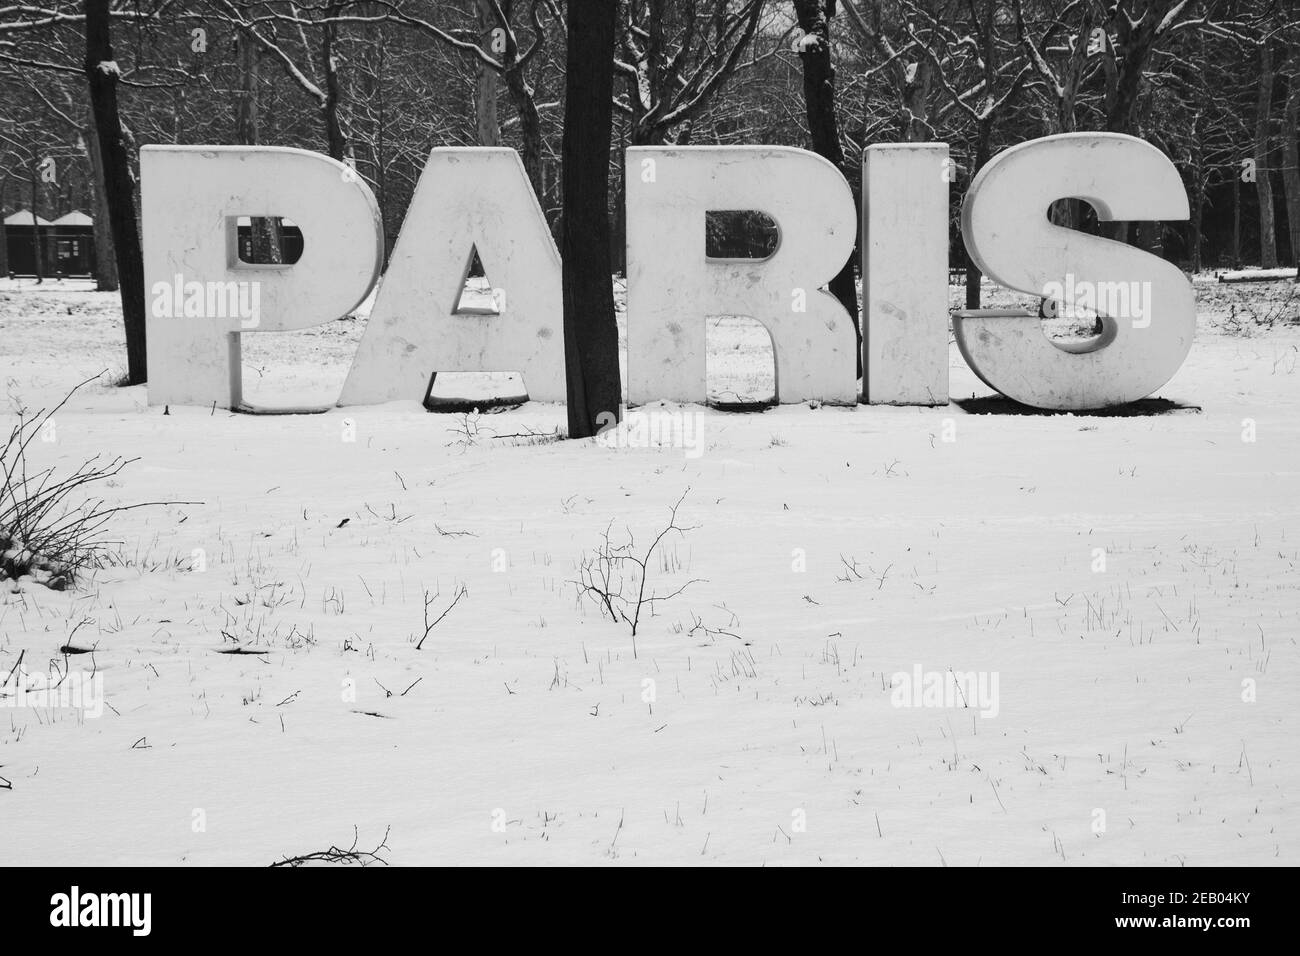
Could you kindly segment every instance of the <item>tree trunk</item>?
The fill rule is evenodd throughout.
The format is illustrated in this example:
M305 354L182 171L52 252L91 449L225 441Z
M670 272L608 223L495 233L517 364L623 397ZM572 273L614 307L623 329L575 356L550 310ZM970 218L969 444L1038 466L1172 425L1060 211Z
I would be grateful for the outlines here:
M250 36L241 33L238 38L240 75L241 83L235 118L236 140L241 145L260 146L260 111L259 94L261 49ZM283 260L282 220L278 217L262 217L252 216L250 220L251 262L261 264L281 264Z
M1276 268L1277 262L1273 196L1269 165L1271 106L1274 78L1271 43L1266 39L1261 46L1260 63L1260 81L1256 113L1255 144L1256 182L1259 207L1259 238L1261 267L1267 269Z
M622 392L612 279L610 220L608 215L609 163L612 134L612 105L617 5L606 0L569 0L567 33L566 110L562 150L563 229L562 234L564 331L567 377L568 438L593 437L602 427L619 421Z
M1093 9L1085 6L1075 46L1063 70L1062 92L1056 104L1054 133L1070 133L1077 131L1077 100L1087 66L1087 44L1093 28ZM1079 200L1071 198L1055 201L1048 210L1052 223L1066 228L1077 229L1082 219Z
M1293 52L1292 65L1287 81L1288 86L1283 129L1283 178L1286 202L1291 264L1300 267L1300 142L1296 139L1300 132L1300 48Z
M1117 47L1102 57L1105 80L1104 105L1107 131L1139 136L1138 109L1145 85L1145 70L1157 42L1156 29L1169 3L1165 0L1164 6L1154 6L1135 24L1130 23L1127 12L1117 3L1109 8L1114 15L1108 27L1120 38ZM1131 222L1115 221L1109 224L1110 238L1125 243L1130 242Z
M479 146L487 147L500 147L501 135L498 113L498 73L480 60L477 65L475 100L475 112ZM491 49L491 37L495 21L490 0L477 0L477 19L480 30L480 43L484 49Z
M932 84L933 68L930 60L922 58L919 63L903 66L903 87L901 97L902 114L900 124L902 142L925 142L931 138L928 125L929 99Z
M391 197L387 188L388 154L385 135L388 120L386 79L388 58L388 33L386 24L372 24L366 31L367 42L359 59L359 68L356 73L360 100L369 106L369 136L362 132L363 126L353 129L357 147L366 149L372 173L371 179L385 233L382 270L386 271L394 234L398 230L390 228Z
M31 173L30 184L31 213L33 230L32 235L34 258L34 268L37 284L42 283L44 276L44 262L41 233L38 216L39 197L38 176L34 167Z
M92 171L93 199L93 241L96 262L95 273L97 291L118 291L119 287L105 183L101 151L95 126L93 122L87 124L83 133L86 151Z
M323 25L322 62L325 80L325 100L321 107L326 129L326 136L329 155L337 161L343 162L347 154L347 143L340 117L341 92L335 48L337 41L337 25L331 22ZM342 4L334 3L327 10L330 16L339 14Z
M1169 0L1165 0L1164 4L1148 11L1136 24L1128 20L1129 13L1118 4L1108 7L1113 15L1109 28L1119 37L1119 48L1108 52L1102 57L1106 89L1104 101L1107 131L1137 135L1137 110L1144 86L1146 66L1152 55L1158 38L1156 32L1163 13L1170 7ZM1087 42L1082 36L1079 42Z
M1192 194L1189 198L1190 204L1190 212L1188 232L1188 242L1190 265L1193 274L1199 273L1202 268L1202 247L1206 185L1206 177L1203 142L1199 127L1199 114L1193 124L1193 143L1191 160Z
M1144 220L1136 223L1137 246L1145 251L1163 258L1164 254L1164 246L1163 227L1161 222L1152 220Z
M1204 180L1198 175L1192 200L1192 206L1189 230L1189 237L1190 267L1193 274L1199 273L1203 266L1201 249L1203 240Z
M835 10L835 0L793 0L798 24L806 36L800 48L806 115L814 151L834 164L852 182L854 177L848 175L839 133L835 104L835 72L831 57L830 34L830 20ZM851 317L857 337L857 376L862 377L861 354L861 333L854 268L858 250L855 242L854 255L831 281L828 287ZM855 195L855 207L861 204Z
M1235 172L1232 179L1233 185L1233 222L1232 243L1230 252L1232 269L1240 269L1242 264L1241 200L1241 176L1240 172Z
M979 121L977 127L976 148L968 185L980 171L988 161L991 151L992 117ZM968 256L965 278L965 309L979 309L981 305L981 287L982 273L976 264Z
M1143 78L1143 67L1146 61L1145 51L1140 59L1130 64L1127 60L1118 74L1112 106L1107 115L1107 131L1133 134L1136 124L1134 120Z
M142 250L135 206L135 183L117 103L118 68L113 58L110 29L109 0L85 0L86 26L86 52L85 69L104 171L106 201L108 206L122 302L128 363L128 385L141 384L147 380L147 362L145 328L145 294Z
M529 86L520 67L506 70L504 77L509 94L519 116L521 141L520 152L527 175L540 203L544 201L544 188L542 175L543 145L540 114L537 108L533 89Z
M7 207L8 175L0 176L0 277L7 276L9 272L7 227L4 223L4 212Z
M627 238L626 201L626 176L619 176L615 178L614 188L615 192L613 208L614 219L612 241L612 256L617 273L626 279L627 269L626 242ZM625 156L628 146L628 124L621 124L618 156Z

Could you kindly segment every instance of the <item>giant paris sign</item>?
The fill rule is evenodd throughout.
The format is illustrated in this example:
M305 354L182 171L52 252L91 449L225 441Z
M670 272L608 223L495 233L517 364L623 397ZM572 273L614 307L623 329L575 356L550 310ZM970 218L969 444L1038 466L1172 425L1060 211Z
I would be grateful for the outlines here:
M631 148L626 154L629 402L706 401L705 324L709 315L744 315L763 323L773 339L778 402L856 402L855 334L849 314L823 287L852 255L858 229L850 187L835 166L805 150L772 147ZM1119 134L1075 133L1029 141L996 155L970 184L962 212L962 235L972 259L995 283L1101 316L1101 334L1082 341L1053 342L1027 311L968 311L952 316L956 342L971 369L992 388L1018 401L1047 409L1083 411L1144 398L1169 381L1188 355L1195 326L1194 297L1186 276L1169 262L1124 244L1056 226L1047 219L1050 203L1063 197L1086 200L1102 221L1187 219L1187 197L1173 163L1149 143ZM142 150L142 193L146 282L153 299L147 324L151 403L241 406L240 335L302 329L339 319L363 303L379 278L384 246L376 199L350 168L320 154L279 147L155 147ZM434 149L423 172L338 404L352 405L424 399L433 373L451 371L516 371L535 401L565 400L560 258L518 157L507 149ZM871 403L936 405L948 402L948 148L943 143L870 146L863 157L862 237L864 398ZM720 210L761 210L779 227L779 245L767 259L720 260L706 256L705 214ZM237 221L248 216L290 218L304 233L304 252L294 265L252 265L237 255ZM493 310L457 309L475 248L502 294ZM257 306L252 324L233 303Z

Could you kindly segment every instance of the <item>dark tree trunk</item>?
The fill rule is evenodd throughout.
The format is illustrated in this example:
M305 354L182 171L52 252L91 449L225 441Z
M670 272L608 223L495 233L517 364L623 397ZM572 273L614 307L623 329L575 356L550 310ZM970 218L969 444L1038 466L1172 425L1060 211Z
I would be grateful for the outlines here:
M242 145L255 146L260 145L260 105L259 98L261 49L249 35L242 33L238 37L241 84L236 113L236 141ZM252 216L250 220L251 262L261 264L281 264L283 260L282 222L279 217L262 217Z
M543 133L540 113L536 102L535 91L528 81L526 73L527 63L522 55L513 29L508 29L512 13L512 2L503 2L498 5L494 0L479 0L482 27L489 36L494 28L505 31L505 44L498 57L502 65L500 77L518 117L520 134L519 152L529 181L542 208L546 210ZM495 91L495 77L492 81Z
M484 147L499 147L501 143L501 133L498 115L498 75L496 70L480 61L476 67L475 109L478 145ZM485 49L490 48L491 38L495 21L491 0L477 0L477 25L479 29L479 41Z
M1145 73L1157 41L1157 28L1171 0L1162 0L1161 5L1154 5L1136 24L1130 20L1127 12L1117 4L1109 8L1113 16L1109 23L1109 31L1114 33L1118 41L1113 51L1108 50L1102 58L1105 75L1104 105L1107 131L1139 136L1139 107L1146 83ZM1109 224L1110 238L1122 242L1130 242L1131 222L1115 221Z
M667 142L667 128L658 125L635 124L630 140L631 147L652 146L664 146Z
M1131 51L1132 61L1126 60L1124 68L1119 71L1112 104L1107 115L1107 129L1112 132L1133 133L1137 106L1143 78L1143 71L1146 60L1145 51Z
M1164 258L1164 233L1162 224L1157 221L1145 220L1136 224L1137 242L1138 247L1152 254Z
M325 98L322 109L326 132L329 155L337 161L344 162L347 152L347 144L339 114L341 96L335 47L337 42L337 26L333 23L328 23L323 27L322 62L325 80ZM331 16L340 10L341 4L332 4L327 11Z
M1287 79L1288 86L1283 128L1283 176L1286 205L1291 264L1300 267L1300 142L1297 138L1300 134L1300 48L1293 52L1292 66Z
M39 196L38 175L34 167L31 172L30 187L31 210L33 231L32 235L34 258L34 268L37 284L43 282L44 274L44 260L42 244L42 236L38 216Z
M835 14L835 0L794 0L794 7L799 26L808 39L800 49L806 113L814 151L837 166L851 183L854 179L845 167L845 159L840 140L835 104L835 73L831 57L830 36L830 20ZM854 255L830 282L829 289L851 316L858 339L857 358L857 375L861 378L861 335L854 268L857 253L856 242ZM855 207L861 204L855 195Z
M112 235L110 215L106 195L102 156L95 126L93 122L86 125L84 134L88 158L92 169L93 195L93 242L95 253L95 274L97 291L118 291L119 287Z
M118 109L117 95L118 75L111 44L109 0L85 0L86 26L86 52L85 69L104 171L105 191L112 230L123 311L128 363L128 385L141 384L147 380L145 321L145 294L142 249L135 207L135 181L131 169L128 148Z
M844 163L844 148L840 143L840 125L835 113L835 66L831 61L831 17L835 16L835 0L794 0L794 13L806 38L812 38L800 48L800 60L803 67L803 98L813 142L813 151L831 161L850 182L854 181ZM831 292L853 319L853 329L858 338L857 357L858 377L862 378L862 326L858 319L858 288L854 281L853 264L858 258L858 243L854 243L853 255L831 282ZM861 222L861 199L854 193L854 206L859 210L858 221Z
M1277 267L1275 218L1272 185L1269 166L1271 110L1274 76L1271 43L1266 39L1261 46L1260 63L1260 81L1257 104L1255 134L1256 185L1258 198L1260 262L1262 268L1268 269Z
M387 186L388 155L386 133L388 119L386 82L388 57L387 36L384 24L370 27L369 49L364 55L367 67L358 71L361 100L370 106L372 121L370 138L360 137L360 145L368 148L369 160L373 173L373 187L380 212L380 221L384 224L385 242L382 267L386 272L394 234L398 230L390 228L390 196Z
M1204 183L1198 176L1193 197L1188 239L1191 270L1193 274L1201 272L1203 265L1201 248L1203 241Z
M1068 133L1077 131L1076 107L1080 88L1083 82L1087 65L1087 42L1084 38L1090 36L1093 26L1093 10L1085 6L1078 34L1079 39L1063 70L1062 93L1056 104L1055 127L1050 133ZM1078 199L1067 198L1054 202L1049 209L1049 215L1053 223L1064 228L1078 229L1082 218Z
M1200 272L1202 268L1202 250L1206 185L1206 175L1202 140L1198 134L1198 125L1193 124L1192 170L1192 194L1190 198L1190 214L1188 232L1188 241L1190 265L1193 274Z
M7 276L9 272L7 237L7 228L4 223L4 211L7 207L8 176L0 176L0 276Z
M1233 186L1232 194L1233 198L1233 222L1232 243L1230 252L1232 269L1240 269L1242 264L1241 201L1240 189L1242 181L1240 172L1236 172L1232 178Z
M978 122L976 148L970 175L970 182L988 161L991 151L992 117ZM968 257L965 278L965 309L979 309L981 305L981 286L982 274L979 268Z
M524 77L522 66L505 71L504 77L509 94L519 116L521 143L520 153L526 172L540 203L544 203L544 190L542 174L543 143L540 114L536 105L534 92Z
M1119 43L1113 51L1108 50L1103 57L1103 66L1106 75L1105 110L1107 131L1136 135L1139 102L1144 89L1146 67L1154 51L1158 38L1157 31L1164 15L1172 5L1172 0L1163 0L1136 22L1131 21L1127 12L1118 3L1109 8L1113 16L1109 24L1109 31L1114 33Z
M616 270L621 275L626 277L627 271L626 241L627 235L626 204L626 181L624 176L619 176L615 179L614 218L614 230L612 238L612 254ZM628 147L628 124L622 124L620 131L620 147L617 155L621 156L625 155Z
M563 230L562 234L564 331L567 377L568 436L575 439L594 436L601 427L619 420L622 391L612 282L611 235L608 205L609 181L608 171L612 134L612 106L617 4L604 0L569 0L566 93L566 109L562 151Z
M902 142L924 142L930 139L928 118L929 110L929 98L932 84L933 68L929 60L923 58L909 77L905 66L902 71L904 75L900 124Z

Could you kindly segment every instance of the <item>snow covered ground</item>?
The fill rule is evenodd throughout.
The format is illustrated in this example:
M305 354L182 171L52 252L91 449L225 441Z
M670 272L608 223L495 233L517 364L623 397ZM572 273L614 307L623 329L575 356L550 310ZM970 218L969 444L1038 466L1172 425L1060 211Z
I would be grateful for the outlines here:
M149 409L144 389L89 385L57 416L54 440L33 446L35 460L74 466L95 453L140 457L106 492L114 499L199 502L130 512L113 528L121 556L74 590L56 594L29 582L0 592L0 675L75 670L102 678L103 710L13 705L14 676L0 698L0 841L6 859L34 863L259 864L356 840L394 863L1047 864L1298 864L1295 686L1300 679L1300 300L1289 282L1224 285L1199 277L1200 335L1187 364L1143 415L1011 415L952 353L954 403L940 409L792 407L745 413L672 406L651 411L701 437L699 446L648 448L629 442L551 442L535 437L564 424L562 407L534 404L483 416L425 414L416 402L306 416L255 417L193 408ZM49 406L80 379L124 367L117 299L77 283L0 283L1 427L18 405ZM248 398L268 404L328 403L338 393L364 319L300 333L244 337ZM575 582L606 534L647 548L681 495L679 525L649 562L649 587L664 595L632 635L579 596ZM710 392L724 400L761 400L772 390L764 333L736 319L710 323ZM966 691L936 705L905 684L919 670L923 681L970 673Z

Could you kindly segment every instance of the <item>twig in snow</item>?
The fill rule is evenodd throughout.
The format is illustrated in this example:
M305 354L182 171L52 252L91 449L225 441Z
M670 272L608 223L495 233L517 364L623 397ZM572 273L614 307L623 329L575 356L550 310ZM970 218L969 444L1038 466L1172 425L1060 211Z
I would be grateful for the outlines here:
M389 849L387 842L391 827L386 829L384 837L374 850L360 851L356 849L358 836L354 825L354 840L349 848L344 849L331 845L327 850L292 856L286 856L283 860L272 863L270 867L299 867L311 862L319 862L345 865L358 864L363 867L377 863L387 866L387 861L380 855L381 851Z
M416 646L416 650L421 650L423 644L431 632L447 615L467 593L467 589L463 584L456 593L452 603L434 620L429 622L429 609L438 595L430 596L427 589L424 593L424 634Z

